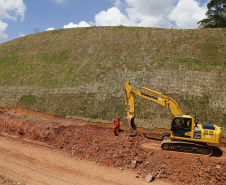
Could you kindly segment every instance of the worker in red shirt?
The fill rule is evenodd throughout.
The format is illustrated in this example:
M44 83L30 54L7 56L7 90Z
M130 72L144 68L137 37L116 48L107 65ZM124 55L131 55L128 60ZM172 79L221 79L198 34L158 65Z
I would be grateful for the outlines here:
M114 132L115 136L117 136L119 132L120 126L120 117L117 118L119 119L114 120L113 126L113 130L112 131Z

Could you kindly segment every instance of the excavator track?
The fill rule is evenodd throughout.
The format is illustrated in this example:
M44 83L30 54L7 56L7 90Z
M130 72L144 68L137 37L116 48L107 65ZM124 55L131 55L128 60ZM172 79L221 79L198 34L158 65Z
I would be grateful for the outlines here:
M209 146L205 144L193 143L189 142L177 141L167 140L163 140L161 144L161 148L164 150L171 151L175 151L179 152L190 153L202 155L211 156L211 155L213 152L212 148Z

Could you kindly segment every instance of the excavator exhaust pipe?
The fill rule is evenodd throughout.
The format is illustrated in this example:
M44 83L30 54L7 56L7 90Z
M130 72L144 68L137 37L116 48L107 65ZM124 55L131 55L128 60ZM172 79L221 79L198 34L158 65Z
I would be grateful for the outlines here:
M134 123L134 118L127 118L127 117L123 119L123 126L124 126L129 130L133 130L131 131L136 130L136 127Z

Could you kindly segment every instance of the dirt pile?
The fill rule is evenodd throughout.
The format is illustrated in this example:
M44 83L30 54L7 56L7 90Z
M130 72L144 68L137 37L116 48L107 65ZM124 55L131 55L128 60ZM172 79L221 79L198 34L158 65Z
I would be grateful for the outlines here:
M150 174L155 178L163 179L180 184L225 184L226 180L226 157L225 153L226 149L226 143L224 142L217 146L213 146L214 152L213 157L208 157L190 154L162 151L160 148L161 138L161 134L136 132L132 133L122 130L118 136L114 136L111 128L94 125L92 125L88 122L53 118L49 119L38 117L18 114L13 112L1 111L0 114L0 130L1 134L9 135L40 142L62 149L67 150L72 157L77 156L83 159L94 161L98 164L109 166L117 167L123 171L125 168L135 170L137 173L136 178L143 178Z

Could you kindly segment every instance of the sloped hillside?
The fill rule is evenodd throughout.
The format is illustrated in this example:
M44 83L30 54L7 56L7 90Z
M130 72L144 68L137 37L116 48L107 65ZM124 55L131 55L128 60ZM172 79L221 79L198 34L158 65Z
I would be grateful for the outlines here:
M226 87L225 83L226 77L226 29L206 29L184 30L128 27L120 26L116 27L98 27L57 30L33 34L4 43L0 44L0 106L17 106L54 115L110 122L117 116L125 117L124 92L124 87L127 80L135 83L166 94L173 98L179 105L184 114L196 114L198 121L210 120L214 123L225 127L226 117ZM170 122L170 112L163 107L137 96L136 101L136 125L148 128L169 128Z

